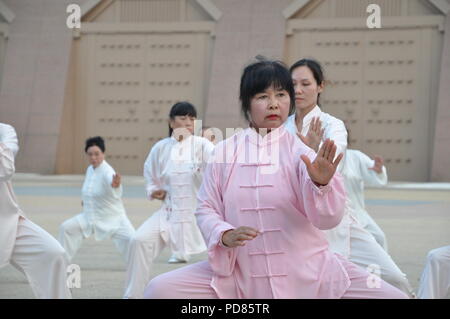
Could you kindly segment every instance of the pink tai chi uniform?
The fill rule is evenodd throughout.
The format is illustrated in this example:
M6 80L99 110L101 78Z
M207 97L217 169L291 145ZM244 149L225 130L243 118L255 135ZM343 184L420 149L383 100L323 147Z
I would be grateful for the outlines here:
M324 233L320 230L335 227L343 217L346 196L342 179L337 172L327 185L319 188L311 181L300 155L305 154L312 159L316 156L314 152L281 126L263 138L252 129L245 130L217 145L212 160L207 167L198 196L197 221L208 247L208 261L204 261L163 274L150 281L144 293L145 298L338 298L408 298L403 292L330 251ZM221 241L224 232L241 226L253 227L261 232L256 238L247 242L245 246L226 248Z
M403 292L330 251L324 233L320 230L333 228L342 220L346 196L342 179L337 172L326 186L318 187L312 182L300 155L305 154L313 161L316 153L281 127L262 137L251 128L240 132L216 146L212 159L207 167L198 196L197 221L208 247L208 261L204 261L163 274L150 281L144 293L145 298L338 298L408 298ZM262 232L257 237L246 242L245 246L228 248L222 244L223 232L242 226L252 227Z

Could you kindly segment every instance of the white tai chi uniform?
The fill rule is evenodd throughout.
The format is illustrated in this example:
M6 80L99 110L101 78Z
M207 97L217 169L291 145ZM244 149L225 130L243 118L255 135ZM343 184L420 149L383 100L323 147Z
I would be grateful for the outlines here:
M420 281L420 285L418 291L418 298L423 299L450 299L450 246L443 247L431 250L428 254L425 266Z
M63 249L56 239L25 217L17 203L11 181L15 171L14 158L18 151L18 143L16 133L12 126L0 123L0 250L0 268L10 264L26 276L34 293L37 298L71 298L71 294L66 282L68 261Z
M340 224L333 229L324 231L332 251L348 258L354 263L377 274L379 272L384 280L408 294L412 297L412 289L406 277L387 253L377 242L373 236L358 223L350 200L347 197L346 204L346 211ZM342 174L346 157L345 155L347 147L347 132L344 123L340 120L322 111L318 105L303 118L302 135L306 136L313 117L319 117L321 122L324 133L322 142L328 138L334 141L337 147L336 156L341 153L344 153L344 157L338 167L338 171ZM295 113L289 117L285 123L285 128L292 134L297 136L298 130L295 121Z
M348 198L352 204L354 216L358 221L361 226L372 234L377 242L387 251L387 243L385 234L368 213L365 208L364 189L365 186L386 186L388 179L385 165L382 168L382 172L378 173L368 168L374 167L374 161L362 152L357 150L348 149L346 153L342 174L344 179Z
M112 238L114 243L126 262L128 262L128 249L129 243L135 232L134 228L127 216L122 201L122 185L114 189L111 184L116 171L104 160L96 169L91 165L88 167L82 190L83 211L79 214L63 222L60 227L59 240L61 244L66 250L68 257L72 259L82 244L83 238L87 238L93 233L97 241Z
M151 200L151 194L157 190L166 190L166 196L160 209L156 212L140 226L130 245L130 260L127 272L127 282L124 298L142 298L145 288L151 277L151 266L153 261L166 245L170 247L174 256L179 259L189 260L190 255L201 253L207 249L201 233L197 225L194 213L197 205L197 193L201 183L204 170L209 157L214 147L210 141L204 138L192 135L181 142L172 137L165 138L153 146L144 165L144 176L147 183L146 187L147 197Z

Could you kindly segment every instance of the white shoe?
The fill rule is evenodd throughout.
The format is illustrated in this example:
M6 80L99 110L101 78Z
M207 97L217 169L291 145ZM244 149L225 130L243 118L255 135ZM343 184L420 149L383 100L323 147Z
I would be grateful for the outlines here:
M185 263L187 263L187 260L181 259L176 258L178 257L173 256L172 255L168 261L169 264Z

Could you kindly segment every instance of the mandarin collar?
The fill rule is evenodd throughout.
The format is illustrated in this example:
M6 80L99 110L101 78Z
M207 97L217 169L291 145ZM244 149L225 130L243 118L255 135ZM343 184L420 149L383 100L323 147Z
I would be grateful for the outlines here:
M250 127L245 130L245 135L252 144L260 146L266 146L276 142L286 133L286 131L283 124L281 126L273 130L264 136L261 136L255 129Z
M95 172L99 171L107 165L106 160L103 160L101 164L96 168L95 168L92 166L93 171Z
M172 136L170 136L170 140L173 144L173 142L178 143L185 143L189 141L193 138L193 136L191 133L187 138L182 140L183 141L178 141L177 139Z
M317 105L304 117L302 125L302 131L308 128L310 124L313 117L319 117L322 113L321 108ZM286 121L285 125L288 125L294 127L296 133L301 133L303 132L299 132L296 123L296 113L292 114L294 115L289 116L288 120Z
M303 121L303 125L302 129L309 126L313 117L320 117L320 116L322 112L319 106L317 105L304 117ZM294 120L295 122L295 117Z

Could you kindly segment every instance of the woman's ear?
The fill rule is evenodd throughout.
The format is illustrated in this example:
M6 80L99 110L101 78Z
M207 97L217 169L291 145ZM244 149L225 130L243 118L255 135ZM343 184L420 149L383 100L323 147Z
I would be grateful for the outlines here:
M322 93L324 89L325 83L325 81L321 81L323 82L318 86L318 93Z
M171 129L173 129L173 120L172 119L168 119L168 124Z

